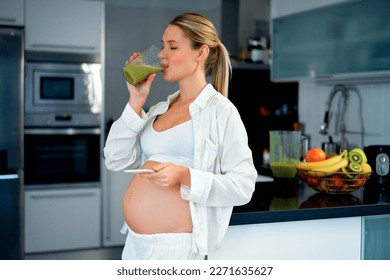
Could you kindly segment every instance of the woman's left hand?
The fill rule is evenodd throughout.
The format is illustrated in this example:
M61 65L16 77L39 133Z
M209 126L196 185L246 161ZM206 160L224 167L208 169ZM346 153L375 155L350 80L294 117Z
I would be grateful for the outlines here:
M163 188L167 189L177 185L182 184L190 186L190 171L187 167L170 162L166 162L155 165L151 168L156 172L150 173L138 174L142 177L150 180L154 183L159 185Z

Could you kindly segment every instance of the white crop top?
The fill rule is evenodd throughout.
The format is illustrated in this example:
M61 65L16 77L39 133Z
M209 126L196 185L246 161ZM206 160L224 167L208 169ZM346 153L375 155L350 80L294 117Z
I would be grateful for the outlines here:
M141 148L147 159L159 162L172 162L189 167L193 167L194 144L194 140L192 120L183 123L163 131L158 132L153 128L154 118L145 128L140 138L140 142Z

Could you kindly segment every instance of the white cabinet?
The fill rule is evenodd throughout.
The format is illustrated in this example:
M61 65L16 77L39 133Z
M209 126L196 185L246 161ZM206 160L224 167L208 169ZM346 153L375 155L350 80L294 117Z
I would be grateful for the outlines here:
M390 48L380 47L388 45L388 40L390 33L388 26L383 24L382 19L387 18L390 7L390 2L386 0L377 0L374 5L369 1L322 0L313 1L288 1L291 7L292 3L296 6L301 6L300 12L311 3L310 7L318 7L317 2L322 3L325 7L292 14L287 17L272 18L272 48L273 58L271 72L271 80L275 82L296 81L315 78L317 82L330 85L341 84L354 84L388 82L390 74ZM341 22L339 16L343 14ZM281 8L289 5L280 5ZM282 0L273 3L281 3Z
M24 26L24 0L0 0L0 25Z
M383 215L373 216L369 216L363 217L362 234L363 232L362 249L362 259L369 260L390 260L390 244L389 240L390 232L390 214L385 214Z
M328 219L287 222L229 226L223 245L219 250L210 254L209 259L219 260L224 259L259 260L326 260L335 259L360 260L361 236L361 217L346 218Z
M122 203L123 195L129 183L133 176L123 172L117 172L104 170L103 173L106 178L103 185L103 246L115 246L124 245L126 236L119 232L124 223L124 219L122 209Z
M90 248L100 247L101 237L101 213L100 211L101 197L99 188L88 188L84 189L70 189L48 190L26 190L25 195L25 253L30 253Z
M26 0L26 50L35 51L63 52L72 53L101 53L101 41L104 28L104 1L89 1L71 0L67 1L55 0Z

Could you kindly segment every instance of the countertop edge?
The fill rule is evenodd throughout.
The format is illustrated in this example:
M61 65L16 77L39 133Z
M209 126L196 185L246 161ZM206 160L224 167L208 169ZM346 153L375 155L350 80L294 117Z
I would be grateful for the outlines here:
M289 222L294 221L315 220L320 219L343 218L361 216L369 216L386 214L390 214L390 204L384 204L382 205L375 204L371 205L365 205L342 207L316 208L314 209L295 209L290 211L286 210L280 211L265 211L249 212L233 213L231 217L229 226L266 223Z

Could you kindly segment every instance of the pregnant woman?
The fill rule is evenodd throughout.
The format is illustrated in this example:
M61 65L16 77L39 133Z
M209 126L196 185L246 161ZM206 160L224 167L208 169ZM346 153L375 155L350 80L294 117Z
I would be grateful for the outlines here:
M254 190L257 173L254 167L251 151L248 146L246 131L237 110L227 97L229 76L231 68L227 51L219 39L214 25L206 18L200 15L188 13L176 16L166 28L162 37L162 48L159 55L162 60L162 74L165 81L178 82L179 90L168 97L166 101L156 104L146 113L143 108L156 74L151 74L146 80L134 85L127 83L130 98L121 116L111 127L104 150L105 162L108 169L117 171L132 168L151 169L155 172L135 174L123 196L123 211L125 223L121 233L128 233L123 251L121 259L203 259L210 252L220 247L228 226L233 206L245 204L249 201ZM206 74L210 69L212 74L211 84L206 83ZM138 57L140 53L134 53L126 64Z

